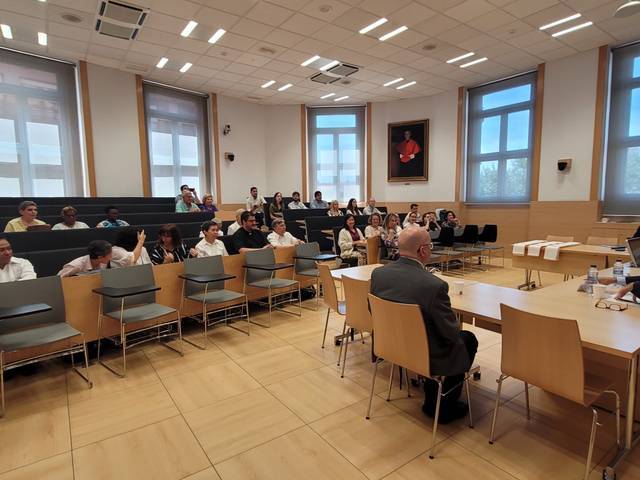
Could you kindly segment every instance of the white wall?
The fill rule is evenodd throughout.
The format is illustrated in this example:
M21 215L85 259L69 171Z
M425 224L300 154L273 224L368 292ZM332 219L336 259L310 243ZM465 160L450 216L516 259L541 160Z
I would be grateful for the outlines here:
M302 192L301 140L300 129L300 105L288 105L284 106L265 106L266 160L267 187L270 196L280 190L284 196L289 196L294 191Z
M98 196L142 196L142 180L136 96L135 76L129 73L88 63L89 94L94 145L95 166Z
M589 200L590 188L597 78L598 54L597 50L592 50L546 64L544 92L539 194L539 201ZM572 168L565 173L557 171L557 159L572 158Z

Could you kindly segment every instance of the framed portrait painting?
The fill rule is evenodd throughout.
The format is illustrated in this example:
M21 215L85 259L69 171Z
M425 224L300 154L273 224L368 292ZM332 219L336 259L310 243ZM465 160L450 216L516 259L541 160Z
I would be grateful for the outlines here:
M429 119L388 124L388 182L428 181L428 151L429 129Z

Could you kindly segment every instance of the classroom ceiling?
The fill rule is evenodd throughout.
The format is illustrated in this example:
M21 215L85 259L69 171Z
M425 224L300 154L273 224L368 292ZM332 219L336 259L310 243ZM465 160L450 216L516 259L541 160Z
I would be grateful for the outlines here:
M0 44L11 48L69 60L80 60L141 74L144 78L203 92L211 92L266 104L348 104L426 96L503 77L532 68L540 63L557 59L606 44L617 44L640 39L640 15L615 19L613 14L625 0L271 0L125 0L151 10L135 40L124 40L99 34L94 29L101 0L0 0L0 23L11 26L13 39L0 37ZM358 66L358 72L334 84L322 85L309 80L327 60L336 60ZM539 27L577 13L582 17L542 31ZM554 38L553 33L590 21L591 26ZM357 32L380 18L389 20L365 34ZM179 35L191 19L199 23L187 38ZM384 41L378 37L406 25L406 30ZM227 31L214 45L208 39L220 28ZM47 46L38 45L38 32L47 33ZM470 52L476 55L451 63L445 61ZM300 64L317 54L322 58L306 67ZM484 57L488 60L463 68L459 65ZM163 56L169 60L162 69L155 66ZM193 65L185 74L179 71L187 61ZM390 86L382 85L398 78L404 79ZM410 82L416 82L402 89L395 88ZM271 80L276 82L265 88L260 87ZM285 84L292 84L287 90L278 91ZM75 23L64 19L74 14Z

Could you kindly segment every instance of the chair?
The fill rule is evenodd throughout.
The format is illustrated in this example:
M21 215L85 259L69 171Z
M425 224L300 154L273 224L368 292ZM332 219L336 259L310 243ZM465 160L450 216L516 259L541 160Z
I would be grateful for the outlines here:
M394 365L404 367L408 377L409 370L437 382L438 386L438 392L429 457L433 460L440 409L441 399L451 391L442 392L443 384L445 377L431 374L430 365L428 335L419 305L392 302L382 299L372 294L368 294L375 335L373 344L376 357L368 408L366 418L370 419L372 402L378 366L381 361L387 361L391 363L391 374L387 399L389 401ZM464 380L469 409L469 427L473 426L471 410L471 402L469 385L470 373L466 372ZM407 381L408 396L410 396L409 381Z
M463 264L464 262L464 253L468 254L470 268L472 264L471 260L475 254L479 257L479 263L481 263L481 259L483 248L476 246L479 236L478 225L465 225L459 238L458 236L458 242L454 244L454 250L463 253Z
M321 284L319 272L317 265L317 261L329 261L338 257L332 254L321 254L319 244L315 242L296 245L294 258L295 270L295 275L298 276L316 279L316 311L319 307L320 287Z
M327 312L322 342L322 348L324 348L328 326L329 318L331 310L342 316L346 316L346 302L338 300L337 292L334 280L327 265L319 263L318 268L323 288L323 300L327 308ZM343 328L343 335L346 329L346 321Z
M275 263L275 259L274 250L270 248L250 251L246 252L245 256L244 293L246 294L247 287L253 287L267 291L268 302L259 302L268 306L269 313L267 326L254 320L254 324L269 328L271 324L272 309L294 301L292 294L295 288L298 294L298 313L286 310L285 308L279 308L283 312L300 316L302 315L301 297L300 286L299 282L293 279L275 278L277 271L287 269L295 266L287 263ZM279 289L288 289L283 292L278 292L274 295L273 291Z
M346 315L345 322L349 330L356 330L360 333L364 344L363 332L373 333L373 325L368 303L368 294L370 290L370 281L359 280L343 275L342 278L342 285L344 293L346 308ZM348 333L343 335L344 340L341 344L340 356L344 348L344 356L342 362L342 367L341 376L343 379L347 356L347 352L350 336Z
M613 383L606 379L586 374L584 368L583 351L577 321L542 316L526 312L501 304L502 345L501 364L501 374L498 380L498 387L489 441L490 445L494 443L495 427L499 409L502 384L506 378L511 377L523 381L525 385L526 415L530 419L528 384L534 385L548 392L587 407L591 407L593 412L590 438L585 469L585 480L589 477L590 468L598 423L598 411L592 406L605 392L614 395L616 403L616 442L620 449L620 399L617 393L609 389Z
M449 262L452 260L464 259L464 253L453 250L454 240L455 242L454 230L449 227L442 227L438 237L437 245L432 252L432 254L442 258L441 259L440 263L447 266L447 272L449 272ZM464 262L462 262L462 274L464 277Z
M101 270L102 287L92 291L100 296L100 303L98 315L98 336L97 359L102 365L113 373L122 377L126 377L126 350L142 343L167 337L177 336L181 347L177 350L164 341L160 343L183 356L180 312L173 308L156 303L156 292L161 288L156 286L152 265L146 264L124 268ZM117 334L112 340L121 347L123 367L121 372L106 363L100 360L101 344L105 317L119 322L119 339ZM176 318L159 320L165 316L176 314ZM172 326L177 325L177 333L173 332ZM135 337L130 344L129 337Z
M380 253L381 249L382 241L380 236L374 236L367 239L367 245L366 249L367 255L367 264L375 264L380 263Z
M497 225L493 224L485 224L483 228L479 232L478 241L479 245L477 246L488 253L488 264L491 265L491 252L494 251L502 250L502 266L504 269L505 256L504 247L500 245L488 245L489 243L494 244L497 240L498 232Z
M179 276L183 279L182 294L180 308L180 314L183 319L184 301L190 301L200 303L202 307L203 345L199 345L187 338L183 339L200 349L206 349L208 332L208 327L223 322L230 327L249 335L250 331L250 321L247 296L245 294L225 289L224 280L232 280L235 276L225 274L222 255L202 258L184 259L184 274ZM247 330L245 331L227 322L238 318L247 318ZM209 314L224 313L222 318L209 320Z
M31 280L0 283L0 297L2 301L0 308L0 389L1 403L0 418L5 414L4 372L25 365L66 355L71 355L73 369L86 381L88 388L92 388L92 383L89 377L87 348L84 334L65 322L65 306L60 276L50 276ZM44 354L29 352L30 349L63 343L59 348ZM83 353L86 375L75 367L74 358L75 353ZM28 356L22 359L5 362L5 355L27 350Z
M618 239L615 237L608 237L588 236L586 244L589 245L594 245L603 246L601 245L611 246L618 245Z

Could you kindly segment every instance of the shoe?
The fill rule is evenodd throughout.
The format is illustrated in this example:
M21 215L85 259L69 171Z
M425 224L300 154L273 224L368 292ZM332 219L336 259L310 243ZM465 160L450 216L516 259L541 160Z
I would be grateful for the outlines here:
M454 405L446 410L441 409L438 421L438 423L443 425L448 424L456 420L463 418L467 415L468 411L468 406L465 402L457 401ZM423 413L432 418L435 416L435 406L424 404L422 408Z

